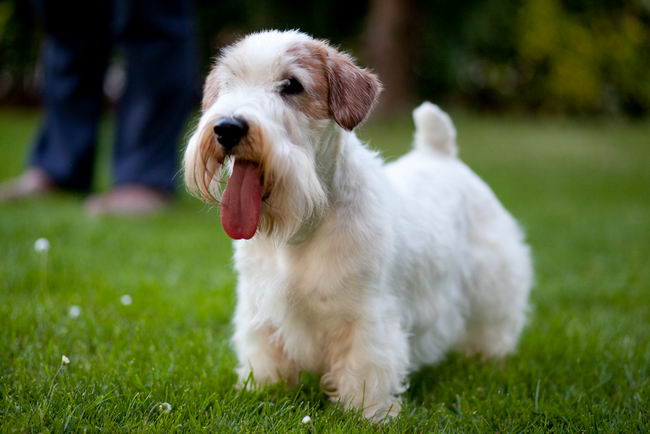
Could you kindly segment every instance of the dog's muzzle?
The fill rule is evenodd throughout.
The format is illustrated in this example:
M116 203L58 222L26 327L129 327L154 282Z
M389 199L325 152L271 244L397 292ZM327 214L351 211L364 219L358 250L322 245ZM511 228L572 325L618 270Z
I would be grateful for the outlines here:
M216 121L214 128L214 132L219 143L228 151L235 147L247 133L249 128L247 122L243 119L239 117L223 117Z

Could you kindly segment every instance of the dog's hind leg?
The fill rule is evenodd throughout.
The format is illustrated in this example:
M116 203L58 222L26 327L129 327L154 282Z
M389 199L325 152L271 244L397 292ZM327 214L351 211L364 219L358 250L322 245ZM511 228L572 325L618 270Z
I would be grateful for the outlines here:
M477 354L486 359L500 359L514 351L525 322L528 309L528 296L532 282L532 270L528 247L520 241L518 230L507 232L502 232L502 238L497 242L490 242L484 239L475 244L473 249L474 265L472 274L466 283L466 291L471 301L471 311L467 324L465 338L458 349L469 356Z
M481 319L468 325L467 333L459 348L460 351L467 356L479 355L483 360L499 360L514 352L522 328L524 324L524 319L523 315L514 315Z

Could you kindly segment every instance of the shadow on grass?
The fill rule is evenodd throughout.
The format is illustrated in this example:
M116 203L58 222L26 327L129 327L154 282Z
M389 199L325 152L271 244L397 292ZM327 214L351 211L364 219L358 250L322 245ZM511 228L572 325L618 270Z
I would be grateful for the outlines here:
M497 385L504 385L507 375L507 359L502 361L481 360L480 357L467 357L457 354L452 354L439 364L422 367L410 375L408 381L408 388L403 397L414 405L423 405L429 407L433 405L442 404L454 412L459 411L455 403L458 399L457 391L466 391L468 387L474 389L478 392L486 391Z

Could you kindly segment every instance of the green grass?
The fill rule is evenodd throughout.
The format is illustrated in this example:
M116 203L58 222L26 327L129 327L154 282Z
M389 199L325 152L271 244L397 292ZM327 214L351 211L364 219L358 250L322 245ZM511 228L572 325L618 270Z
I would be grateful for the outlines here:
M402 416L378 428L362 420L356 413L339 411L325 400L315 375L304 374L302 387L292 390L276 387L254 393L234 392L234 357L228 343L235 277L230 267L230 245L219 226L217 212L184 195L174 209L156 217L133 219L85 217L80 207L82 198L63 194L50 199L0 205L0 431L197 431L358 432L491 431L648 432L650 419L650 124L482 116L456 112L462 157L487 181L526 228L535 256L537 283L532 296L533 310L518 351L504 366L453 356L438 366L423 369L411 376ZM38 124L35 112L0 111L0 180L20 173L26 147ZM370 124L360 134L392 159L407 150L412 126L406 119ZM46 236L52 245L46 260L33 249L35 239ZM81 306L81 315L74 319L68 313L71 305ZM119 298L131 294L133 305L123 306ZM168 414L157 409L165 401L173 407ZM59 370L62 355L68 356L72 362ZM313 418L309 426L299 423L306 414ZM104 128L102 143L109 142L109 128ZM98 180L106 188L106 168Z

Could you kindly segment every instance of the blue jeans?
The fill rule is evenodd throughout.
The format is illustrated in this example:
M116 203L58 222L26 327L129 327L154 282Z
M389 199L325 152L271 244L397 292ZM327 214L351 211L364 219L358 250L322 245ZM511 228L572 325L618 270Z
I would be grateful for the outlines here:
M60 187L83 191L90 191L95 163L98 126L103 105L103 80L114 48L117 44L122 48L126 65L126 84L118 109L113 158L113 176L115 184L140 184L164 191L174 191L178 162L177 144L192 106L198 99L196 49L192 3L188 0L121 0L75 1L35 0L35 7L44 24L46 38L42 53L44 80L43 100L45 116L30 159L30 164L46 171Z

